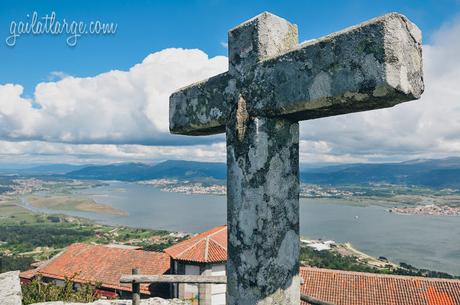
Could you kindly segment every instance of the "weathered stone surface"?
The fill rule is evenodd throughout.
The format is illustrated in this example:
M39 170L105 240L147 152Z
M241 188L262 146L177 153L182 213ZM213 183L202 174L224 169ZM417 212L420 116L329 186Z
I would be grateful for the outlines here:
M14 271L0 274L0 305L22 305L22 294L19 275L19 271ZM33 304L34 305L130 305L133 303L129 300L101 300L91 303L74 303L58 301L56 302L45 302ZM150 299L141 300L141 305L190 305L189 302L176 299L171 299L167 300L159 298L152 298Z
M227 183L228 196L227 203L228 234L227 291L227 305L257 305L282 304L287 305L300 304L299 262L299 218L298 214L299 204L298 156L299 128L297 122L279 118L254 117L250 110L254 100L247 99L251 82L245 79L253 73L253 66L261 61L286 51L297 45L297 27L281 18L265 13L229 31L230 67L229 74L237 79L238 97L235 107L228 110L228 118L226 131L227 141L227 164L228 168Z
M224 73L209 79L182 89L170 96L170 109L169 113L170 121L170 131L177 134L196 135L203 135L220 133L224 132L227 115L227 98L230 96L226 91L231 84L228 73Z
M229 73L234 77L238 78L252 73L252 67L264 60L274 57L293 49L298 45L298 33L297 26L288 22L284 19L269 13L265 12L245 22L230 30L228 34L229 56Z
M14 271L0 274L0 305L22 305L22 294L19 277L19 271Z
M87 304L79 303L54 302L37 303L33 305L130 305L133 303L129 300L101 300L91 303L85 303ZM159 298L152 298L150 299L141 300L141 305L190 305L190 302L183 301L176 299L167 300Z
M286 115L291 119L303 120L393 106L399 103L419 98L424 90L423 79L421 31L404 16L394 13L385 15L316 40L309 41L299 46L297 42L297 28L284 20L268 13L264 13L229 31L229 71L192 86L183 89L173 94L170 99L170 129L172 133L195 135L213 134L223 132L230 109L234 107L240 94L249 102L246 109L251 116L271 116Z
M299 234L298 121L393 106L399 103L419 98L424 89L422 72L421 31L405 17L398 14L389 14L299 46L296 26L274 15L264 13L230 30L229 35L229 71L205 81L180 90L170 97L170 129L172 133L195 135L213 134L226 130L227 142L227 212L228 232L227 305L300 305L299 276Z
M280 304L291 305L300 303L299 261L299 203L298 156L299 130L298 123L284 119L264 118L248 118L243 135L237 123L227 125L228 204L227 209L229 240L228 240L227 287L228 292L227 305L263 304ZM231 122L239 121L232 117Z
M360 111L390 107L400 103L419 98L424 90L422 70L421 31L404 16L392 13L369 21L362 24L322 38L305 43L296 49L278 57L265 61L254 67L251 73L247 73L244 79L247 90L246 98L252 102L248 110L251 115L260 115L269 116L288 115L295 120L304 120Z

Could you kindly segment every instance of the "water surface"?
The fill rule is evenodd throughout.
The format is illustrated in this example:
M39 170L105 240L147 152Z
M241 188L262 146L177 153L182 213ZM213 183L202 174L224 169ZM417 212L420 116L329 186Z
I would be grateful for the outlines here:
M378 206L360 206L348 205L325 199L300 199L300 232L303 237L330 239L340 242L351 242L357 249L374 256L384 256L395 262L405 262L418 267L447 272L460 275L460 217L425 216L419 215L401 215L387 212L385 208ZM61 213L93 219L102 223L189 232L200 232L226 223L226 196L191 195L163 192L152 186L121 182L110 182L109 185L81 191L79 192L92 197L96 202L108 204L128 212L129 216L117 216L83 212L63 211ZM37 209L46 212L54 212L46 209Z

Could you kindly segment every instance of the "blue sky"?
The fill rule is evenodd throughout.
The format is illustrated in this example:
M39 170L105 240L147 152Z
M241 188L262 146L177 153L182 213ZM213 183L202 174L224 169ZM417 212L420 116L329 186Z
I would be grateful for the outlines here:
M0 139L0 163L105 163L123 161L138 161L153 162L168 159L225 161L225 139L222 135L207 137L177 137L168 133L168 97L175 89L227 70L227 30L266 10L299 25L299 41L316 38L394 10L404 14L422 29L424 36L424 55L426 92L420 101L408 103L394 108L315 120L301 123L301 162L329 163L397 161L418 158L438 158L460 154L460 93L457 88L460 81L460 0L390 1L243 1L239 0L167 1L85 0L71 0L0 1ZM40 35L19 37L14 47L7 46L5 40L9 35L11 21L29 21L26 15L35 11L42 17L55 11L57 20L90 22L95 20L118 24L115 35L81 37L75 47L68 47L65 36Z
M453 18L460 10L460 0L386 1L248 1L236 0L232 1L214 0L168 1L128 0L102 1L87 0L71 1L18 0L20 1L0 1L0 32L3 39L8 36L9 26L12 20L27 20L25 15L37 11L40 17L55 11L58 18L87 21L98 20L118 23L117 35L105 37L83 37L75 48L68 47L63 37L21 37L13 49L2 42L0 49L0 83L20 83L24 85L26 94L32 94L36 84L47 80L51 71L60 71L70 75L85 76L93 76L112 69L127 69L142 60L146 55L169 47L196 48L203 50L210 56L227 55L227 50L220 44L227 41L227 31L235 25L264 11L269 11L285 18L298 25L300 41L318 37L388 12L397 11L406 15L424 31L426 41L430 41L431 34L445 22Z

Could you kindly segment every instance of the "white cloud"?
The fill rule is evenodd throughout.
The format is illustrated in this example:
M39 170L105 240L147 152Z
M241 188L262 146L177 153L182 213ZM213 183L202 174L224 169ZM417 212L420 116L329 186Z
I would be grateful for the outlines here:
M93 77L83 78L67 76L57 81L40 83L36 87L33 100L22 97L23 88L19 85L0 85L0 138L6 140L40 140L54 142L77 143L117 143L158 144L180 140L169 136L168 125L168 100L171 93L181 87L227 70L227 59L221 56L210 58L203 52L199 50L167 49L147 56L141 63L134 66L128 71L111 71ZM32 107L34 103L40 105L40 110Z
M69 75L61 71L53 71L51 72L50 72L47 78L47 81L57 81L65 78L69 76Z
M24 141L18 142L4 141L0 141L0 165L11 163L17 164L30 163L70 163L74 164L103 163L110 163L123 161L128 162L147 162L174 159L183 159L199 161L207 160L208 161L225 162L226 158L226 146L223 142L206 145L176 146L153 146L126 144L78 144L54 143L39 141Z
M301 123L301 138L309 141L325 143L330 149L328 153L334 155L352 155L357 158L364 158L368 160L408 159L420 157L441 157L460 153L460 18L454 22L442 28L434 35L432 44L424 46L424 76L426 88L425 92L420 100L399 105L393 108L321 119Z
M225 144L222 137L185 137L171 136L168 131L168 95L178 88L227 70L227 57L208 58L206 54L199 50L167 49L147 56L144 60L127 71L111 71L93 77L83 78L56 74L59 80L41 83L36 87L33 99L22 97L23 87L11 84L0 85L0 160L46 160L79 163L104 162L137 160L141 161L175 159L225 161ZM441 157L460 154L460 19L442 28L433 36L432 43L424 46L425 80L426 90L421 100L403 104L394 108L321 119L301 123L301 134L300 155L301 162L357 162L402 160L423 157ZM38 110L33 104L38 104L42 107ZM186 141L191 146L181 146Z

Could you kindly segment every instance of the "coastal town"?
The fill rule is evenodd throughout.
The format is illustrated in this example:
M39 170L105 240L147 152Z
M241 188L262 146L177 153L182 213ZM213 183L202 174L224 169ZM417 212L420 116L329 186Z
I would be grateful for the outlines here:
M412 215L453 216L460 216L460 206L450 206L448 201L444 198L439 198L439 204L433 203L437 198L433 196L427 196L427 198L421 196L384 196L382 197L373 195L371 190L339 188L335 187L310 184L301 184L300 189L300 198L319 199L325 198L334 199L341 199L358 203L368 202L387 206L396 204L398 205L388 209L388 212L392 213ZM180 193L191 195L195 194L206 195L226 195L226 186L221 184L207 184L200 182L182 181L175 179L154 179L138 182L142 184L154 186L165 192ZM408 202L412 198L415 205ZM447 190L451 194L454 190Z
M27 178L22 178L12 179L8 185L3 185L10 190L8 190L3 192L1 195L5 197L12 197L20 195L30 194L35 192L52 191L57 191L64 190L67 192L74 190L86 189L97 186L104 185L97 181L87 181L72 179L57 179L45 180L33 177Z
M212 195L226 195L226 186L221 184L214 184L206 185L200 182L181 181L174 179L154 179L138 182L141 184L155 186L162 190L160 191L175 193L191 194Z
M165 192L181 193L188 194L217 195L226 195L226 185L222 184L206 184L201 182L181 181L174 179L154 179L138 182L141 184L155 186ZM344 198L363 195L365 192L358 191L344 190L333 187L326 187L318 185L306 184L301 184L300 193L300 197L307 198Z
M394 213L402 214L419 215L443 216L460 216L460 207L441 206L434 204L427 205L418 205L414 207L397 207L389 209L389 212Z
M303 184L303 182L300 186L300 196L304 198L349 198L355 196L361 196L365 194L365 192L361 191L344 189L340 189L335 187L329 186L325 186L310 184Z
M28 194L37 191L41 191L45 189L45 181L39 179L33 178L29 178L27 179L14 179L11 184L7 186L12 190L8 191L7 191L2 194L4 196L12 196Z

